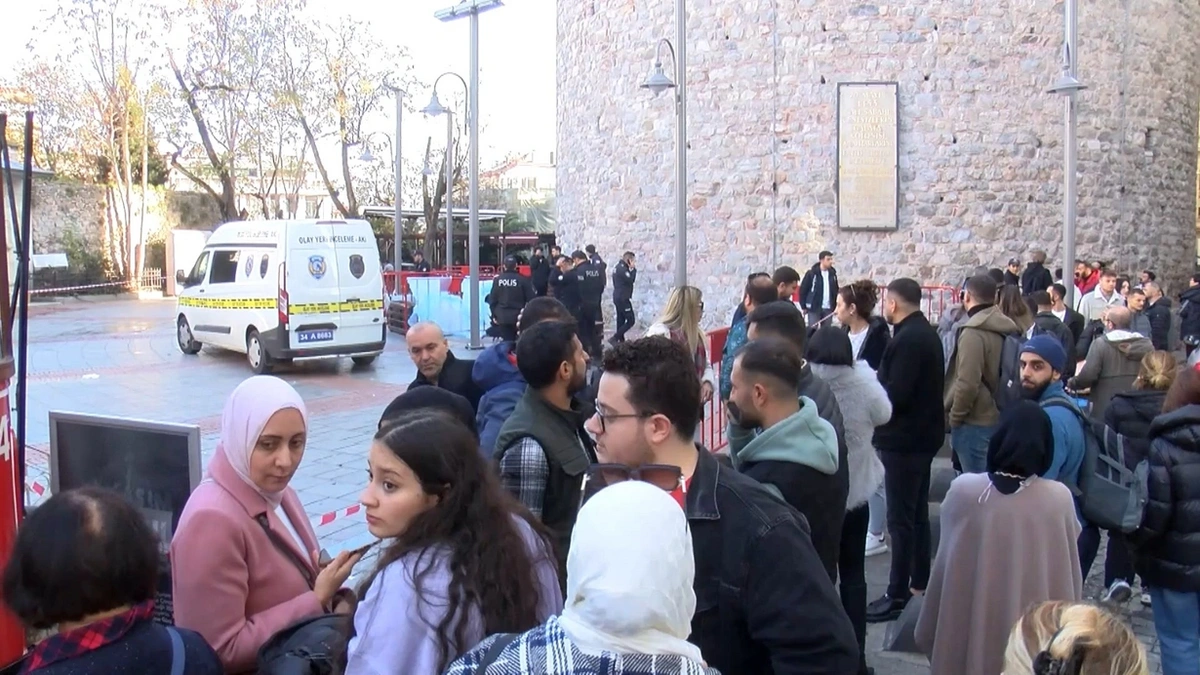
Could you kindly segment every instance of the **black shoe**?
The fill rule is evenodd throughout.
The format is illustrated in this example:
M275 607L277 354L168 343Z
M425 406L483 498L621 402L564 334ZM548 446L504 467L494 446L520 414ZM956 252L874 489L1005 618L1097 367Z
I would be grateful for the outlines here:
M880 623L894 621L900 616L907 604L909 598L894 598L886 594L877 600L869 604L867 608L866 619L867 623Z

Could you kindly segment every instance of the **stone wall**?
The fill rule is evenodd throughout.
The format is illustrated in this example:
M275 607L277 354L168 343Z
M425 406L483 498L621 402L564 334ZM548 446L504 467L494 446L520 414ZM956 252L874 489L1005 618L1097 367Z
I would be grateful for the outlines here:
M104 252L107 246L104 224L108 214L108 194L104 186L37 176L34 181L32 216L32 238L33 254L63 252L66 232L72 232L86 243L89 250ZM166 233L173 229L211 229L221 222L219 210L214 202L204 194L188 192L174 192L159 188L151 188L147 202L146 223L148 241L163 240ZM134 218L139 218L140 188L133 192Z
M956 283L977 264L1001 267L1007 259L1042 247L1061 266L1063 98L1044 92L1061 71L1062 5L1028 0L964 0L953 3L848 4L829 0L716 0L689 4L688 37L689 209L689 281L705 290L709 326L726 323L747 273L785 263L804 271L824 248L835 252L841 280L911 276L926 284ZM1195 265L1197 126L1200 100L1200 7L1170 0L1081 2L1079 77L1089 88L1080 94L1078 252L1081 257L1114 259L1121 271L1153 266L1176 291ZM647 319L660 309L673 277L674 114L670 95L653 96L639 87L649 72L658 38L674 35L671 4L646 0L585 0L558 4L558 229L566 249L593 242L612 260L627 247L639 254L638 315ZM846 232L836 226L836 83L850 81L897 81L899 89L900 227L896 232Z

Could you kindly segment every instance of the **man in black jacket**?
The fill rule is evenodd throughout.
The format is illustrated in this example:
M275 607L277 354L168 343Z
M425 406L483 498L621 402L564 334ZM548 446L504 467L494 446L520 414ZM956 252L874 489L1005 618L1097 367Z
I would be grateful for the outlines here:
M606 284L603 269L592 262L584 252L576 250L572 255L575 264L574 271L578 284L580 298L579 313L577 318L580 339L588 353L594 358L599 358L602 352L603 317L601 307L602 295Z
M928 582L931 563L931 537L928 508L932 461L945 441L946 423L942 397L944 389L944 357L941 339L920 310L922 294L920 285L912 279L902 278L889 283L883 305L883 316L894 328L894 334L885 351L877 374L893 405L892 420L875 430L873 441L885 466L885 491L887 503L887 528L892 537L890 582L886 593L868 606L867 621L874 623L895 620L915 592L923 592Z
M1066 325L1077 345L1083 335L1086 322L1083 316L1065 303L1066 287L1059 283L1054 283L1049 290L1052 302L1051 313Z
M1067 357L1062 376L1066 378L1074 376L1077 364L1075 349L1076 341L1070 329L1055 314L1053 310L1053 301L1048 291L1036 291L1029 296L1031 300L1037 307L1038 311L1034 318L1035 332L1048 333L1058 338L1063 347Z
M1003 284L1016 287L1021 289L1021 262L1019 258L1011 258L1008 262L1007 267L1003 273Z
M1021 295L1028 296L1037 291L1046 291L1054 283L1051 273L1045 266L1047 256L1045 252L1040 250L1034 250L1031 255L1031 261L1026 267L1020 278Z
M635 325L636 318L631 302L633 290L637 275L635 254L627 250L615 267L612 275L613 281L613 297L616 319L616 332L609 343L614 344L625 341L625 333Z
M530 279L517 271L517 259L513 256L507 256L504 262L505 270L493 280L493 285L486 299L491 310L491 314L498 331L498 337L507 342L511 342L517 340L517 320L526 303L533 299L536 295Z
M1188 356L1196 348L1187 343L1189 338L1200 338L1200 273L1192 276L1189 281L1189 288L1180 295L1181 304L1179 316L1180 326L1180 338L1185 341L1185 345Z
M418 369L418 376L410 383L409 388L420 386L435 386L463 396L470 402L473 409L477 411L483 391L475 384L472 376L473 360L458 360L450 350L446 338L438 325L432 322L423 322L411 326L406 333L406 341L410 357Z
M561 302L578 322L581 302L580 297L580 287L577 274L574 270L573 260L565 256L559 256L555 262L557 269L550 274L548 285L550 295Z
M1144 312L1150 323L1151 340L1156 350L1170 351L1170 327L1172 319L1171 312L1172 306L1170 300L1163 295L1161 288L1155 281L1149 281L1143 284L1143 288L1146 298L1146 305Z
M819 260L805 275L800 286L800 305L808 312L808 326L815 326L834 312L839 288L833 254L829 251L822 251L819 255Z
M417 250L413 255L413 271L416 273L428 273L432 270L430 264L424 257L423 252Z
M855 634L815 550L802 517L756 481L725 466L692 442L700 411L700 386L692 356L680 345L662 336L620 343L605 354L597 401L598 413L586 423L588 430L596 437L598 461L636 467L652 464L678 467L680 474L672 494L685 509L694 547L696 608L689 640L699 647L707 665L723 673L751 675L851 674L857 672L859 655Z
M551 272L551 265L544 256L541 248L538 247L534 249L530 264L531 280L536 293L539 297L546 296L549 279Z

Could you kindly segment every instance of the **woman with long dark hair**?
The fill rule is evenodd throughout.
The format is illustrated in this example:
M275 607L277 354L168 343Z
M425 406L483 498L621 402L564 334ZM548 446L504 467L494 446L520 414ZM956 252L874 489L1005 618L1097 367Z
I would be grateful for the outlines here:
M355 614L355 635L350 642L346 675L370 675L402 672L408 675L438 675L455 659L491 634L527 631L562 610L562 598L554 555L539 523L504 491L479 451L475 437L461 423L438 411L421 411L378 431L370 449L368 467L370 481L360 497L372 535L392 542L382 551L376 568L359 591L363 599Z
M873 281L865 279L856 281L839 289L835 311L838 321L844 326L851 343L854 360L864 360L872 369L877 370L882 360L883 353L891 337L890 329L883 317L872 314L878 302L878 287Z

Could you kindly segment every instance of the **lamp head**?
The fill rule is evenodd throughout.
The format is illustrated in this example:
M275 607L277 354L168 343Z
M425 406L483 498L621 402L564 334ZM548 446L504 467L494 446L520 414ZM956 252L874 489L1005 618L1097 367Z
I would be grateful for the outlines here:
M671 79L664 71L661 61L657 61L651 74L641 86L643 89L648 89L657 95L676 86Z
M1064 71L1047 91L1051 93L1068 94L1088 88L1068 72Z
M422 171L422 175L427 177L435 175L435 172L429 163L427 159L426 160Z
M364 150L358 158L360 162L367 163L374 163L376 160L375 156L371 152L369 147L364 146Z
M435 90L432 94L429 104L422 110L423 114L431 116L439 116L447 112L447 108L442 105Z

